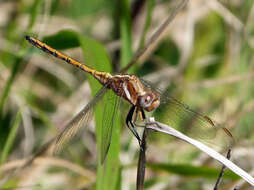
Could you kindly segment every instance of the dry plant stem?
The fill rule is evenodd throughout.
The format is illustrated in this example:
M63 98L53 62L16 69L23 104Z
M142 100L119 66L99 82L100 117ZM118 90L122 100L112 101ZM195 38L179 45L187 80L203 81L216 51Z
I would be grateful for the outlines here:
M55 166L71 170L73 172L77 173L77 174L86 178L90 181L86 186L93 184L95 183L96 177L94 172L87 169L85 169L76 164L74 164L71 162L65 160L52 157L39 157L34 160L34 164L38 166L42 165L51 166ZM21 167L28 161L24 159L22 160L17 160L9 162L5 164L0 167L0 170L4 173L8 172L10 170ZM36 184L37 182L38 181L33 181L35 184L27 182L21 181L22 185L16 186L15 189L22 189L20 188L29 189L36 188L37 186L40 187L40 184ZM14 189L14 185L13 187L7 188L4 189L9 190ZM1 188L0 188L1 190L3 189Z
M187 4L188 0L183 0L178 6L175 10L166 20L159 28L151 37L144 47L144 48L137 52L132 60L125 68L121 70L121 73L123 73L127 72L130 67L142 58L145 54L146 53L153 47L160 38L165 30L166 30L168 26L172 21L178 13L179 12L183 9L186 4Z
M254 100L252 100L245 106L244 107L239 113L239 110L236 111L236 113L228 117L227 121L225 122L227 123L231 124L229 125L231 126L235 125L238 121L246 115L253 111L254 109Z
M43 163L54 166L62 167L73 171L80 175L81 175L92 180L95 180L95 173L87 169L85 169L78 165L66 160L52 157L39 157L34 160L34 164L39 165ZM8 172L8 170L11 170L19 167L23 165L27 160L23 159L22 160L18 160L12 161L2 165L0 168L2 172Z
M197 148L204 152L224 165L229 169L241 177L247 182L254 187L254 178L242 169L240 168L232 162L211 148L198 141L191 138L181 133L172 127L165 124L160 123L154 120L154 118L150 118L147 122L146 124L146 128L150 129L170 135L178 138L184 141L193 145Z
M224 172L226 168L226 167L224 164L221 169L220 173L214 187L214 190L217 190L220 183L221 183ZM226 158L229 159L230 159L231 155L231 149L229 149L227 153L227 154Z
M137 177L136 186L137 190L143 190L144 188L145 175L146 163L146 138L148 134L149 130L145 127L145 129L144 129L142 138L141 145L142 148L140 149L139 156L137 172Z
M235 30L240 31L244 29L244 24L233 14L232 13L229 9L222 5L219 1L215 0L209 0L211 1L206 1L206 2L210 8L214 10L223 17L225 21L229 24L230 24L230 26L234 27Z
M251 79L254 77L254 72L250 72L248 73L239 75L235 75L227 77L217 79L213 80L214 79L209 80L205 80L197 83L194 83L187 87L190 89L204 87L206 88L211 87L222 85L224 85L238 82L242 80L246 80Z
M52 143L56 140L54 139L51 140L43 146L42 147L39 151L26 160L24 164L23 164L19 167L14 170L14 172L12 172L8 175L3 178L0 182L0 187L10 180L12 178L15 176L24 169L31 164L32 164L35 159L43 155L44 155L50 151L51 146L52 148Z

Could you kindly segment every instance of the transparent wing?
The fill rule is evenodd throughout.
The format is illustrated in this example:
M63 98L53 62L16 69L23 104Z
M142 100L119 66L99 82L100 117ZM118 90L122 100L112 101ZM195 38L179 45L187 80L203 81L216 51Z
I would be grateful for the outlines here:
M95 96L79 113L70 121L62 132L56 137L55 142L53 146L53 152L55 153L60 152L64 144L66 144L81 128L85 127L91 118L93 110L94 105L101 99L107 90L107 85L105 85L99 90Z
M163 93L160 89L153 87L148 81L142 80L143 83L146 87L156 91L160 94L161 100L161 105L156 109L155 116L157 115L160 119L160 122L162 122L173 127L191 137L202 141L209 145L214 147L227 148L231 147L234 142L233 136L227 128L217 123L209 117L191 109L189 106L179 101L167 93Z
M121 98L120 96L116 96L114 92L111 89L104 97L105 101L104 108L104 112L101 128L102 135L100 136L102 137L101 142L101 160L100 158L101 163L103 163L105 159L109 149L112 136L112 133L114 125L116 115L119 108L120 103L119 103Z

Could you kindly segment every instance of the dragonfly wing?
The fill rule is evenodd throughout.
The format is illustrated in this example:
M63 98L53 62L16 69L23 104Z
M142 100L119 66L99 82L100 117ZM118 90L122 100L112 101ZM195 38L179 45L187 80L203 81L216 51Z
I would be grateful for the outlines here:
M168 111L166 117L164 116L167 124L177 128L184 133L193 138L195 138L215 148L218 147L223 148L227 148L231 147L234 140L232 135L229 130L222 126L218 124L213 120L209 117L193 110L188 106L182 103L176 99L166 94L164 98L165 100L165 105Z
M213 147L228 148L233 145L234 140L232 134L223 126L218 124L213 120L207 116L200 113L192 109L187 105L181 102L173 97L168 93L163 92L160 89L156 88L150 83L142 79L142 82L146 87L156 91L160 94L161 104L156 110L155 114L159 117L160 121L175 128L180 131L189 136L204 142L208 145L210 145Z
M107 85L106 85L100 89L95 96L79 113L70 121L62 132L56 137L55 142L53 146L53 152L56 153L60 151L62 149L63 145L67 143L81 128L85 127L91 118L93 110L94 105L102 98L105 93L107 89Z
M105 101L104 102L106 103L104 107L104 113L102 122L101 127L101 134L102 132L101 138L102 136L101 143L101 156L100 160L102 164L103 163L105 159L109 149L112 136L112 133L114 125L116 118L115 119L120 103L120 96L116 96L114 92L111 90L107 92L104 97Z

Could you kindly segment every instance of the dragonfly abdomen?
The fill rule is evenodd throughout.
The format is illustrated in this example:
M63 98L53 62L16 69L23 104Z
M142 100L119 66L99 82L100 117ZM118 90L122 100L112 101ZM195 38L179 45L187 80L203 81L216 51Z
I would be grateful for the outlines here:
M53 48L46 44L41 41L29 36L26 36L26 40L33 45L38 48L45 52L50 54L57 58L62 60L68 63L69 64L73 65L90 74L95 78L102 84L105 85L112 77L112 75L111 74L106 72L102 72L95 70L76 60Z

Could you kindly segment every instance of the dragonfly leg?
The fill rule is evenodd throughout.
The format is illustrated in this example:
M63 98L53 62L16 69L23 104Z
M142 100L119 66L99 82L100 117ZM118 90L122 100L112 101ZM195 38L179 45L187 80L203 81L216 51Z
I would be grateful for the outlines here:
M144 110L139 107L137 107L133 122L135 126L140 127L147 127L143 124L139 124L135 122L137 122L137 119L138 115L143 122L146 118L144 111Z
M141 145L141 139L138 134L134 127L134 125L132 121L132 118L136 107L134 106L132 106L126 118L126 124L127 126L131 131L137 139L141 148L142 148Z
M144 121L146 118L145 114L143 109L141 109L142 117Z

